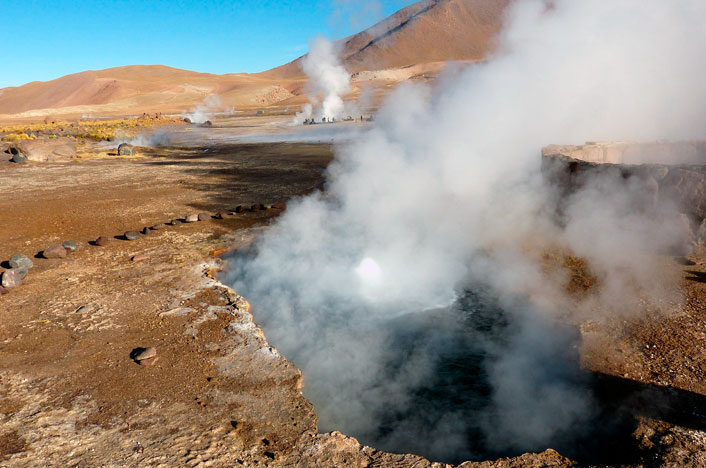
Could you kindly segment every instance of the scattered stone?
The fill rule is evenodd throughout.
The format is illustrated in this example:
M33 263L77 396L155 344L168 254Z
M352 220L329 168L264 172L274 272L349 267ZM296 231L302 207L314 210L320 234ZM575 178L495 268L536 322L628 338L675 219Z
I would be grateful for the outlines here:
M205 221L211 218L211 216L209 213L201 212L203 213L199 213L197 217L199 221Z
M190 314L188 313L197 312L196 309L189 307L176 307L166 311L159 313L159 317L171 317L184 316Z
M17 269L10 269L4 271L0 280L0 286L7 288L15 287L21 285L22 279L19 274Z
M132 145L128 143L123 143L118 146L117 152L119 156L132 156L136 154L136 148Z
M203 122L202 126L208 127L212 126L212 122L210 120L206 120L208 121Z
M191 124L192 122L190 118L187 117L183 119L184 122L188 124Z
M29 270L25 268L13 268L13 270L15 270L20 278L21 279L23 280L27 275Z
M180 219L175 219L171 221L170 224L173 225L173 226L182 224L184 222Z
M251 204L250 211L252 212L256 212L260 210L260 205L258 204L253 204L252 206Z
M98 246L104 246L108 244L109 243L109 239L107 237L101 236L96 239L95 244Z
M227 212L223 211L222 211L215 214L214 218L219 219L223 219L227 217Z
M139 262L148 260L151 257L147 254L140 254L133 256L131 259L131 261L135 262Z
M8 294L9 292L9 290L1 286L0 287L0 295Z
M159 223L155 225L150 229L154 230L158 230L166 228L168 226L164 223Z
M49 259L66 258L67 254L66 248L59 244L55 244L45 249L42 253L43 257Z
M199 219L198 214L189 214L189 215L185 217L185 222L188 223L193 223L199 221Z
M62 246L70 251L69 253L74 252L76 249L77 251L77 246L73 241L67 240L62 243Z
M145 365L149 366L154 364L158 360L157 351L155 347L150 347L146 348L136 348L131 352L130 357L136 362L141 365Z
M148 235L150 231L151 230L147 227L144 227L141 232L144 235Z
M241 213L245 211L245 209L242 205L238 205L235 210L236 213Z
M126 239L130 241L137 240L140 238L140 233L137 231L128 231L124 233L125 240Z
M13 155L11 159L12 162L17 163L25 163L27 162L27 158L22 155L23 154L17 153L13 153Z
M32 260L28 257L22 254L18 254L11 257L9 261L10 268L18 268L31 269L34 264Z

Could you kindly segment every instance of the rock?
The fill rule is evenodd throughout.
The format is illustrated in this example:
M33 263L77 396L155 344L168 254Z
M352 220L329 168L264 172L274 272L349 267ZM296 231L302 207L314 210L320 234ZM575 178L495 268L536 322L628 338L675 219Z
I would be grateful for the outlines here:
M14 153L11 159L12 162L17 163L23 163L27 162L27 158L22 155L18 153Z
M10 149L12 155L18 154L30 161L43 162L68 162L77 158L76 148L73 142L64 136L59 138L46 138L31 140L26 140L15 143Z
M217 213L216 213L214 217L217 219L223 219L227 217L227 212L222 211Z
M245 209L242 205L238 205L235 210L235 213L241 213L245 211Z
M273 203L272 206L273 209L281 210L285 210L286 208L286 204L284 203Z
M164 223L159 223L155 225L150 229L154 230L158 230L166 228L168 226Z
M123 143L118 146L117 153L120 156L132 156L136 154L136 148L132 145L128 143Z
M210 127L212 126L212 122L209 120L207 120L201 124L202 126L206 127Z
M183 119L184 122L190 124L192 123L191 119L187 117Z
M211 216L209 213L201 212L203 213L199 213L198 216L197 215L199 221L205 221L211 218Z
M250 209L251 212L255 212L260 211L265 209L264 205L260 204L261 203L256 203L251 206Z
M149 366L154 364L158 360L157 351L155 347L150 347L146 348L136 348L131 352L130 357L136 362L141 365L145 365Z
M29 270L25 268L13 268L12 270L16 271L18 276L22 281L27 275Z
M124 233L125 240L126 239L130 241L134 240L138 240L140 237L140 233L137 231L128 231Z
M67 249L71 252L73 252L77 249L77 245L72 241L68 240L62 243L62 246L66 249Z
M0 295L8 294L9 292L9 290L1 286L0 287Z
M187 223L191 223L199 221L199 217L198 214L190 214L185 217L185 222Z
M150 257L149 255L145 254L140 254L133 256L131 259L131 261L135 262L139 262L148 260Z
M150 231L151 230L147 227L144 227L141 232L144 235L148 235Z
M32 260L28 257L22 254L18 254L11 257L9 261L10 268L18 268L31 269L34 265Z
M22 283L22 279L17 269L10 269L3 272L0 281L0 285L5 288L9 288L18 286Z
M107 237L101 236L96 239L95 244L98 246L104 246L108 244L109 243L109 239Z
M175 219L171 221L170 224L173 225L173 226L182 224L184 222L180 219Z
M43 257L49 259L66 258L67 254L66 248L59 244L57 244L46 248L42 253Z

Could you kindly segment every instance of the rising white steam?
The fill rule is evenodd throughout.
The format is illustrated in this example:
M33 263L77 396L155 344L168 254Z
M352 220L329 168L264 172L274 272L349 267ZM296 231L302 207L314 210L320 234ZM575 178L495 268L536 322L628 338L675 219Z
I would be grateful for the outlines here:
M201 104L199 104L187 112L186 111L181 114L182 117L190 119L192 123L200 124L210 120L213 113L224 110L224 105L219 96L214 94L207 96Z
M296 202L260 242L255 257L236 262L233 281L236 288L253 302L255 314L272 343L303 369L323 430L340 429L370 442L397 447L415 443L429 454L464 453L463 429L469 422L453 415L434 421L399 423L378 440L370 430L389 404L404 406L431 371L430 355L413 348L393 376L385 366L389 336L380 325L408 313L450 305L463 287L488 289L515 324L504 347L486 349L495 358L487 364L495 405L487 416L485 435L488 446L539 450L586 419L592 402L585 392L556 378L565 366L559 356L567 336L555 327L553 317L566 312L624 313L635 305L629 299L646 290L656 302L674 285L653 256L680 240L680 230L669 214L637 211L635 201L642 194L638 181L605 180L587 184L583 191L563 199L540 175L540 148L551 143L581 143L588 140L700 139L706 135L706 3L702 0L625 0L611 1L517 0L509 12L496 55L484 63L467 68L435 90L419 85L401 86L379 112L376 127L354 143L338 148L337 158L328 171L328 195L315 194ZM546 248L563 248L587 259L601 286L599 297L578 305L564 293L565 273L547 273L536 254ZM318 94L325 96L322 115L337 115L348 81L328 41L316 41L305 66ZM560 201L564 211L560 218L555 208Z
M300 123L307 119L313 118L319 122L323 118L330 120L334 118L339 119L345 116L343 96L350 91L350 76L340 61L336 44L320 36L312 42L309 53L303 58L302 65L304 71L308 77L307 90L310 102L303 107L302 112L297 113L295 121Z

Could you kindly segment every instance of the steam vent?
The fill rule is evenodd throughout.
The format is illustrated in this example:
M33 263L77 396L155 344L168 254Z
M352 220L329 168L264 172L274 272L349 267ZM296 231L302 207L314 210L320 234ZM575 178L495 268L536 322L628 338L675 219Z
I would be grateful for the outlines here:
M690 222L699 226L706 217L706 141L689 141L685 142L588 142L583 145L550 145L542 149L542 172L564 191L571 191L581 186L592 177L613 178L636 182L636 188L644 193L643 202L655 206L668 203L689 217Z

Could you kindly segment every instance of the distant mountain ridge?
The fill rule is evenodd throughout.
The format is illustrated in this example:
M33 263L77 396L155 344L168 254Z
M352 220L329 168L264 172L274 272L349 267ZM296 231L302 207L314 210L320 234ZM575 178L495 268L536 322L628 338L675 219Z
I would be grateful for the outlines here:
M298 104L306 78L301 70L301 57L292 62L258 74L232 74L218 75L178 69L161 65L137 65L71 74L48 82L35 82L0 90L0 114L33 117L56 114L139 114L143 112L177 112L199 105L208 95L217 94L225 107L257 107L278 104ZM348 71L384 70L451 60L481 60L492 47L492 40L501 27L505 8L511 0L422 0L399 11L370 28L340 41L342 59Z

